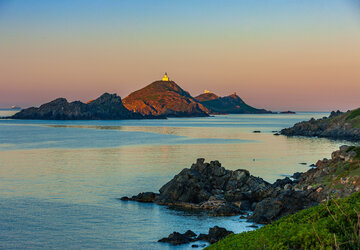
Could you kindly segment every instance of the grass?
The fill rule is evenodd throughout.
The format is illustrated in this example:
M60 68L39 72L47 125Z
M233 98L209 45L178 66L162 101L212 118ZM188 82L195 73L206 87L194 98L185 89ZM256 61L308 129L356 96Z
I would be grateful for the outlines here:
M360 191L347 198L336 200L335 199L317 206L299 212L295 214L284 217L273 223L254 231L229 236L213 245L210 246L206 249L303 249L360 249Z
M354 110L347 116L346 120L351 120L355 118L360 117L360 108L355 110Z

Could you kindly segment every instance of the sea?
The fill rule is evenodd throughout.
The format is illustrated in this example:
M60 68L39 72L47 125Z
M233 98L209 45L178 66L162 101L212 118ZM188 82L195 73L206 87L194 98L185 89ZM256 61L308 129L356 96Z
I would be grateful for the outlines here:
M120 197L134 195L144 191L156 192L184 168L188 168L199 158L205 158L207 162L217 159L227 170L246 169L252 174L271 182L297 172L307 171L317 160L330 157L331 152L347 142L316 138L274 136L274 132L311 118L320 118L330 114L326 113L299 112L295 114L263 114L223 115L199 118L170 118L166 120L79 121L16 120L0 119L0 249L191 249L191 244L176 246L156 242L161 238L175 231L182 233L189 229L197 233L207 233L210 227L217 225L238 233L251 230L250 224L238 216L224 217L212 217L204 213L176 210L153 204L120 201ZM0 110L0 116L11 115L12 110ZM253 133L256 129L262 133Z

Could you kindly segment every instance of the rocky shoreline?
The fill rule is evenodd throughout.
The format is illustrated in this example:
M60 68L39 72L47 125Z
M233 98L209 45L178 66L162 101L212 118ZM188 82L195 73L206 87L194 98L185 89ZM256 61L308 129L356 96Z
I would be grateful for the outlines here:
M329 117L324 117L320 119L315 119L313 118L307 121L296 123L293 127L282 129L280 133L287 136L296 136L317 137L333 139L337 140L360 141L360 109L356 110L343 113L339 111L332 111Z
M193 209L203 211L213 216L226 216L241 215L250 222L261 224L268 224L284 216L318 204L333 196L346 197L355 192L360 191L360 176L350 177L346 176L337 169L339 164L359 167L360 148L347 146L343 146L337 151L333 152L330 159L319 160L314 167L303 173L296 173L290 178L278 179L275 183L271 184L258 177L252 176L247 170L239 169L234 171L225 169L218 161L205 162L203 158L198 159L190 168L185 168L171 180L159 189L159 193L146 192L130 197L122 197L121 200L128 201L147 202L184 209Z

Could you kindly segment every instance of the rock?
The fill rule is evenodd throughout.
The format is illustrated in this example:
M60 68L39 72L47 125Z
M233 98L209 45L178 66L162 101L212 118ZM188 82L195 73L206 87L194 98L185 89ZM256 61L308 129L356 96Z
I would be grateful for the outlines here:
M220 240L233 233L232 231L229 231L224 228L216 226L214 227L209 229L209 233L207 235L205 234L200 234L197 239L197 240L201 240L209 242L211 244L212 244Z
M194 239L193 238L177 232L173 232L173 233L168 236L168 237L158 240L158 242L164 242L169 243L175 245L185 244L194 241Z
M144 193L139 193L139 194L130 198L126 196L123 197L119 199L121 200L124 201L135 201L139 202L150 203L154 202L155 198L159 195L158 194L151 192L142 192Z
M301 122L296 124L292 127L281 130L281 134L289 136L300 136L317 137L321 137L339 140L360 141L360 123L358 117L359 117L360 109L355 110L346 112L347 113L336 112L332 112L328 118L323 118L315 120L314 117L308 121Z
M185 236L192 237L196 237L197 236L193 231L189 230L187 230L184 234Z
M274 193L272 197L267 198L261 201L257 204L253 213L249 218L249 222L250 221L260 224L266 224L278 219L285 215L290 214L309 206L311 202L307 199L303 192L298 192L290 190L285 190L287 191L282 191L278 193Z
M276 133L273 135L277 136L282 135L280 133Z
M255 224L251 224L253 225L246 226L249 227L253 228L257 228L259 227Z
M246 209L250 208L250 201L262 199L263 196L269 195L272 191L272 186L260 178L251 176L249 172L241 169L233 171L227 170L217 161L212 161L206 164L204 158L199 158L196 163L192 165L190 169L184 169L170 181L160 188L160 194L156 197L155 202L159 204L195 208L205 210L212 210L211 214L217 216L241 214Z
M303 163L298 163L301 165L307 165L307 163L301 162Z
M241 214L245 213L244 212L244 211L238 207L232 204L227 203L223 206L220 206L216 208L215 209L210 211L209 214L215 216L231 216Z
M209 230L208 234L200 234L196 239L196 234L190 230L183 234L176 232L174 232L167 237L161 239L157 241L159 242L163 242L170 243L174 245L179 245L201 240L202 241L206 241L212 244L222 239L228 235L233 233L233 232L217 226L214 227L209 229ZM191 246L193 247L197 247L200 245L195 244ZM201 246L203 247L206 245L202 244Z
M260 130L257 130L253 131L253 133L261 133L261 131Z
M288 184L292 184L293 182L289 177L285 177L287 178L281 179L276 180L276 182L272 185L276 188L277 187L284 188L284 186Z
M297 172L295 173L291 176L291 177L296 180L300 178L302 174L301 172Z

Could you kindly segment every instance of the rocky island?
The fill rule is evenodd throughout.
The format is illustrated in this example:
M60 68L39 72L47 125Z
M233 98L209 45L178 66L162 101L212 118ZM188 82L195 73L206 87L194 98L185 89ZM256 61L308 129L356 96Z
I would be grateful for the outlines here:
M194 98L198 101L208 109L209 109L212 114L269 114L273 113L264 109L258 109L251 106L245 103L236 93L236 92L231 95L223 97L220 97L213 93L209 91L205 90L205 92Z
M137 112L143 115L163 116L170 117L203 117L208 116L209 110L200 103L195 100L188 92L184 90L178 85L174 81L170 80L166 73L161 81L156 81L139 90L132 93L123 100L125 107L133 112Z
M339 139L351 141L360 141L360 108L355 110L354 110L343 113L339 111L335 111L331 112L330 116L315 120L314 117L308 121L301 122L296 124L292 127L281 130L281 134L288 136L300 136L317 137L321 137L333 139Z
M33 107L22 110L11 117L13 119L34 119L57 120L110 120L133 119L138 119L153 118L150 116L146 116L132 112L125 108L120 97L115 94L105 93L98 98L88 103L84 103L79 101L71 102L70 103L64 98L59 98L48 103L43 104L39 108Z

